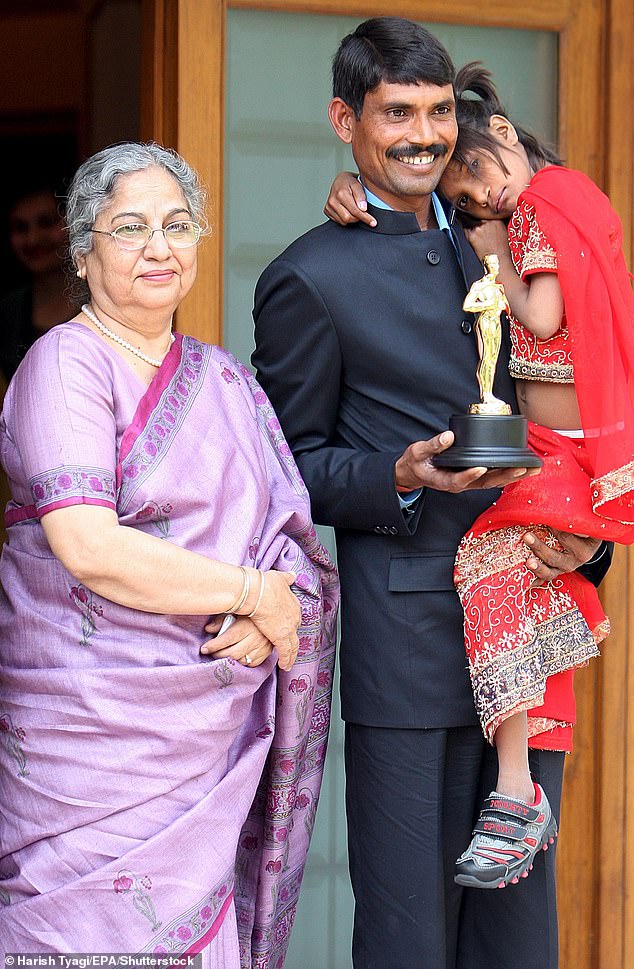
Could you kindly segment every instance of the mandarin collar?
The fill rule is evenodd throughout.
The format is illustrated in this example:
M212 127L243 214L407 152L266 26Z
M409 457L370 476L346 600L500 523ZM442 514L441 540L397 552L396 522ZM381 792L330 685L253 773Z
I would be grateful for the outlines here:
M395 235L419 233L423 231L442 231L437 228L430 230L421 230L414 212L402 212L389 209L380 208L368 203L367 209L377 221L376 227L371 227L364 223L359 221L358 226L368 231L382 234Z

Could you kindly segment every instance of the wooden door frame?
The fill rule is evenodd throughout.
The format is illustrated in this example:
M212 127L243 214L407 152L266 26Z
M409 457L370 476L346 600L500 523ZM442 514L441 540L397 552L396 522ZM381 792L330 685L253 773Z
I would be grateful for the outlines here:
M627 644L634 639L634 613L628 606L634 592L634 560L631 553L619 549L602 594L614 628L601 660L578 675L578 725L575 739L576 753L567 766L562 835L558 858L562 969L622 969L634 963L634 911L627 887L628 864L634 863L634 813L628 823L625 808L627 797L634 795L634 717L629 717L627 697L634 694L634 663L629 664ZM142 136L176 147L197 169L210 192L212 233L201 249L198 282L179 315L184 330L216 344L222 340L225 44L226 8L365 17L385 14L385 0L142 0L144 35L142 94ZM428 22L555 31L558 35L559 65L558 125L560 150L569 165L583 169L608 192L624 223L625 251L631 266L634 249L634 139L628 110L634 99L634 5L628 0L532 0L529 4L511 0L453 0L391 0L390 13Z
M141 138L156 140L179 151L198 172L208 192L208 212L210 232L199 248L197 283L177 313L177 326L183 324L188 333L212 343L221 343L223 302L223 247L225 26L226 6L224 0L142 0L142 27Z

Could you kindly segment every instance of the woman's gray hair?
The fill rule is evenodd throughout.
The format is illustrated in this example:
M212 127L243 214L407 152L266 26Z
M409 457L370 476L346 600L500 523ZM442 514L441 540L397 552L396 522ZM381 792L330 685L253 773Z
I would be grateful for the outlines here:
M193 220L206 227L205 210L206 194L195 171L179 154L154 142L142 143L127 142L113 145L98 152L82 163L73 178L69 187L66 210L70 262L76 270L77 258L91 251L93 244L93 235L91 231L100 212L107 206L117 187L117 181L120 176L135 173L153 167L162 168L172 176L182 191Z

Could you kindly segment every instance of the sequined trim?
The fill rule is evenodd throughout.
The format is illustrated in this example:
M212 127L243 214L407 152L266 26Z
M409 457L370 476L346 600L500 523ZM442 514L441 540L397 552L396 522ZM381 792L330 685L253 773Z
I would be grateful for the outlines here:
M527 361L512 354L509 361L509 375L516 379L528 379L533 381L552 382L566 384L574 384L573 364L561 364L538 361Z
M548 677L565 670L582 666L599 653L592 634L578 609L574 607L568 612L535 624L531 631L526 624L518 630L518 641L532 631L532 638L522 645L490 657L488 662L483 662L479 669L470 666L470 671L475 703L485 735L490 743L498 726L512 714L538 706L543 702Z
M601 514L600 508L605 504L620 498L630 492L634 492L634 460L627 464L591 482L592 494L592 507L597 514ZM632 517L623 520L634 521L634 501L630 495L630 505L632 509Z
M515 319L510 319L510 332L512 348L509 370L512 376L527 379L547 380L563 383L574 382L574 377L568 329L564 318L559 330L548 340L540 340Z
M454 575L454 581L460 597L466 596L476 583L495 574L524 563L528 552L522 540L529 526L515 526L504 531L506 541L501 542L499 530L475 536L470 532L462 539L457 554ZM543 526L530 526L531 531L550 547L555 547L556 543L553 534Z
M599 644L609 636L611 629L610 619L607 618L597 626L593 631L593 635L595 643Z
M558 267L556 252L548 241L543 231L540 227L533 206L522 200L516 209L509 223L508 232L511 256L516 269L521 278L533 272L545 271L556 272Z
M526 567L527 549L523 542L526 526L517 526L476 536L471 533L462 540L458 552L454 577L463 607L465 636L475 705L486 737L491 743L496 729L509 715L541 705L548 677L564 670L584 665L598 653L597 642L604 638L605 628L591 631L572 597L561 580L555 580L544 586L532 588L533 575ZM531 526L531 531L551 547L557 544L551 532L543 526Z
M542 717L528 717L528 737L532 738L544 733L548 733L560 728L574 728L574 723L566 721L562 721L550 718Z

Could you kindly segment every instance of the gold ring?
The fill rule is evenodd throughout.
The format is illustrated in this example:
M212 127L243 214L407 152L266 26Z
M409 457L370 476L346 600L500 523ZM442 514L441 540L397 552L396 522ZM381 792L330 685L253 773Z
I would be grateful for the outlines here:
M244 658L246 665L250 665L251 663L251 659L248 653L245 653Z

